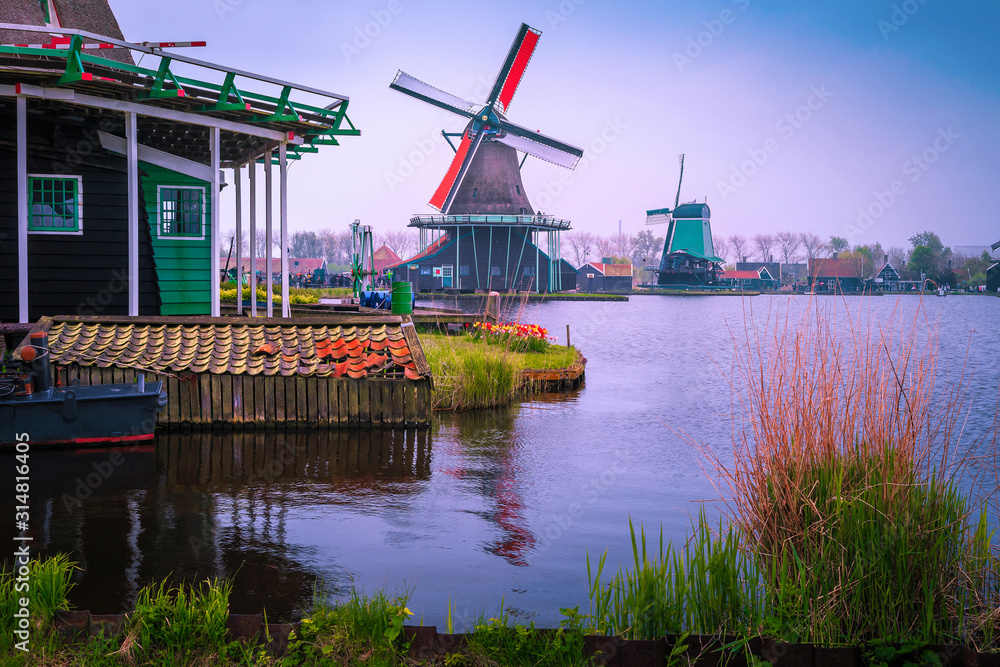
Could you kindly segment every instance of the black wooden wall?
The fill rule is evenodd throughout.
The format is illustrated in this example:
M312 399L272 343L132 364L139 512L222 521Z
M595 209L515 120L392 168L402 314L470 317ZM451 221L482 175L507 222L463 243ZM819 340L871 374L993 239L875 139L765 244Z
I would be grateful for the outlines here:
M44 315L79 314L128 315L128 224L126 162L124 157L108 154L101 149L94 127L60 121L50 113L31 113L29 101L29 119L28 174L81 175L82 235L28 235L29 318L33 321ZM15 120L12 103L0 108L0 321L16 321L18 317L18 282ZM139 311L141 315L159 315L160 303L146 210L140 201L139 216Z
M451 242L442 250L433 256L413 262L423 268L431 268L446 265L453 265L453 289L502 291L511 290L535 292L539 284L542 292L548 292L548 257L532 243L531 235L527 228L514 226L497 226L493 228L492 243L489 226L477 226L473 237L472 226L462 226L459 243ZM408 270L405 262L394 273L395 279L408 281L414 284L414 289L429 291L442 288L442 279L427 275L418 275L420 270ZM525 267L529 267L531 272L536 272L536 250L538 250L537 274L525 275ZM491 276L491 265L500 269L500 275ZM468 275L460 275L461 267L468 267ZM455 228L450 228L451 239L455 239ZM544 231L538 236L541 243L545 235ZM571 285L564 285L563 289L573 289Z

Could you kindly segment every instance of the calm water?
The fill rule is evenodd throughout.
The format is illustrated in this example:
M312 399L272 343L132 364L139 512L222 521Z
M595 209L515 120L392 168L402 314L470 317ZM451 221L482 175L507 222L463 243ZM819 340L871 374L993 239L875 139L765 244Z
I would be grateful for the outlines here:
M628 518L680 540L700 506L717 495L686 435L726 455L731 449L732 392L726 379L734 351L733 331L744 332L744 317L755 321L805 307L806 298L643 297L623 302L556 302L528 307L523 319L541 323L563 342L568 322L573 342L588 358L586 387L568 396L548 396L507 410L440 417L429 430L415 431L165 434L143 449L32 453L32 518L36 546L46 553L67 552L84 567L72 596L76 606L110 614L128 606L139 586L170 575L192 579L221 575L235 578L234 612L268 611L270 618L296 616L319 580L337 595L352 587L413 588L410 607L424 623L443 625L450 598L463 619L501 604L544 624L554 622L559 607L586 605L586 556L609 550L609 566L630 557ZM965 444L986 430L995 417L1000 376L1000 299L979 297L928 298L923 306L939 334L941 370L954 372L967 357L973 370ZM848 300L846 307L884 321L894 309L905 317L918 307L918 298L882 299ZM826 297L820 304L842 319L844 301ZM12 511L0 515L0 535L14 532ZM11 480L13 460L0 457L0 474ZM4 507L13 506L11 484L2 484Z

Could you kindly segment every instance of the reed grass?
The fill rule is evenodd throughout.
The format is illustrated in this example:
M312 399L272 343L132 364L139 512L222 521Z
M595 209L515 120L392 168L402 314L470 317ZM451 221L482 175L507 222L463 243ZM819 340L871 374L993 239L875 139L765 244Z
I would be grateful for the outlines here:
M661 529L656 553L649 553L644 529L640 526L638 540L631 519L629 523L633 556L632 568L620 568L605 585L601 582L607 554L601 556L594 572L588 555L587 565L590 594L590 619L597 634L622 636L627 639L650 639L685 633L716 635L742 633L756 624L760 615L760 580L750 561L741 549L738 531L720 522L718 532L713 533L702 511L691 539L676 548L669 541L665 549Z
M28 610L33 628L41 628L53 621L58 610L71 608L67 597L73 586L71 579L76 566L65 554L58 554L50 558L31 561L28 565L28 575L25 581L17 582L16 568L9 570L5 568L0 572L0 628L2 632L0 639L0 648L9 649L15 641L13 633L15 619L14 615L20 607L19 600L26 597L29 601ZM27 590L23 589L24 583L28 585Z
M737 336L734 389L749 423L734 422L734 461L729 465L709 448L702 448L725 488L731 517L744 539L743 548L752 556L764 582L768 633L795 640L852 645L875 640L941 642L969 639L973 631L981 641L990 549L985 517L975 517L954 482L964 463L952 457L966 370L949 387L935 386L935 351L932 333L919 312L908 322L894 315L881 325L852 314L841 324L817 307L808 309L800 322L769 320L763 328L747 326L744 346Z
M127 618L126 635L119 652L127 661L139 656L167 661L185 658L197 653L214 653L227 648L226 625L229 612L229 601L232 585L229 580L208 579L196 585L181 584L172 588L164 581L144 587L138 593L134 610Z

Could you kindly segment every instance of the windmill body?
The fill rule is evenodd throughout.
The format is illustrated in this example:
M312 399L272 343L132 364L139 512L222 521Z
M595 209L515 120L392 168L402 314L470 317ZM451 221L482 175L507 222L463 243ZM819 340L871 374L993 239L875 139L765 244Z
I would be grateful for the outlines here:
M684 155L680 155L680 175L674 208L647 210L647 225L668 224L660 265L656 270L658 285L713 285L718 281L719 265L724 261L715 255L710 219L711 213L707 203L691 202L679 205L681 183L683 177Z
M583 150L507 121L507 111L537 44L540 32L522 23L485 104L480 106L449 94L400 71L389 87L468 119L449 169L428 203L441 214L412 216L409 225L420 230L419 253L395 267L396 275L415 284L418 290L442 289L551 292L561 290L564 276L568 278L567 288L575 285L575 275L569 279L572 268L560 258L560 232L570 228L570 222L534 212L521 179L518 151L573 170L581 157Z

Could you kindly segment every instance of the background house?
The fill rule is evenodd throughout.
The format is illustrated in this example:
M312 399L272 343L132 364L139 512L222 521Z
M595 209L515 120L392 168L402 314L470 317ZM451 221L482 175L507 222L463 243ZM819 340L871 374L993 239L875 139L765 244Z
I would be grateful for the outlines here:
M618 264L590 262L581 266L577 272L577 290L581 292L626 293L632 290L634 268L632 264Z
M861 275L862 267L862 261L861 257L838 258L834 256L833 258L809 259L808 280L810 288L816 291L856 291L862 288L863 284Z

